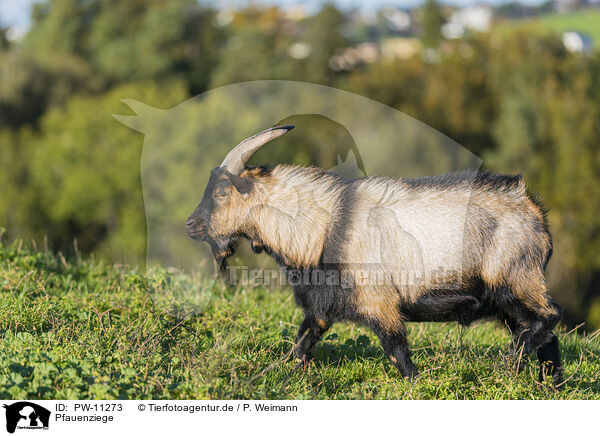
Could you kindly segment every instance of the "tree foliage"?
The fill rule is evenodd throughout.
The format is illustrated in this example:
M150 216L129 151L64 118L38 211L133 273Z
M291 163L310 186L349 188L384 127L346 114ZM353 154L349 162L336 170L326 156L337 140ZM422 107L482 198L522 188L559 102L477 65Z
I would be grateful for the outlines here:
M430 48L437 48L437 47L442 39L442 34L441 29L444 22L444 18L439 3L435 0L426 0L423 7L423 35L422 37L424 46Z

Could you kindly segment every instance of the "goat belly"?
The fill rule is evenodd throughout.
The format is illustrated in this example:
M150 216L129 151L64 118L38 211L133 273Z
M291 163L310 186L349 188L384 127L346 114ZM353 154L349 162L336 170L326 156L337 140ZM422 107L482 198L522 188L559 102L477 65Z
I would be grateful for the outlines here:
M485 305L476 297L468 295L456 294L430 293L420 296L414 303L406 304L402 307L402 313L407 321L422 322L436 322L457 321L463 325L467 325L476 320L481 318L486 315Z

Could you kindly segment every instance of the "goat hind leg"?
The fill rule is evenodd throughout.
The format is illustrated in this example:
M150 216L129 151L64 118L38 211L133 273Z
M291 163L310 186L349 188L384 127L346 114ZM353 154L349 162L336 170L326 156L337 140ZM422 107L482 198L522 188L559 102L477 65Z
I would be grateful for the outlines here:
M408 345L406 334L403 329L397 332L389 332L379 326L374 326L373 330L379 338L382 346L387 356L393 365L398 369L402 376L412 381L418 376L418 370L411 358L411 354Z
M528 329L524 330L523 335L523 352L526 356L531 353L536 352L540 367L539 372L539 381L543 381L548 374L552 375L554 387L562 383L562 371L560 359L560 353L557 336L552 331L559 320L561 315L560 307L553 305L555 309L555 313L548 315L539 317L531 323Z
M563 380L558 339L556 335L550 332L549 340L537 350L537 355L540 366L539 375L539 381L542 382L547 375L552 375L553 382L553 386L562 389L562 384Z
M559 306L555 304L552 304L556 312L543 316L538 316L531 324L530 328L524 333L524 345L525 343L524 351L528 353L528 354L538 350L542 346L551 341L553 335L552 331L560 319L561 315L561 310Z

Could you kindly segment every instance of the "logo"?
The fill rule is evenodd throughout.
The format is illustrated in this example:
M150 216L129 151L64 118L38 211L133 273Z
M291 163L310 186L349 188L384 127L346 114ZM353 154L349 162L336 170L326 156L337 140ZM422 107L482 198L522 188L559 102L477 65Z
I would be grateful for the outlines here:
M6 428L9 433L14 433L16 429L48 429L50 416L51 412L43 407L31 402L23 401L3 406L6 410Z

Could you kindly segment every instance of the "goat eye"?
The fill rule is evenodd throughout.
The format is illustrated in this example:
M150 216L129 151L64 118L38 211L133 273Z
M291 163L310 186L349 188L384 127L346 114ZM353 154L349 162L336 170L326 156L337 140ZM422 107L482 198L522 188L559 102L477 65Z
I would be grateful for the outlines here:
M226 193L224 192L215 192L213 195L215 199L221 200L225 198L226 197Z

